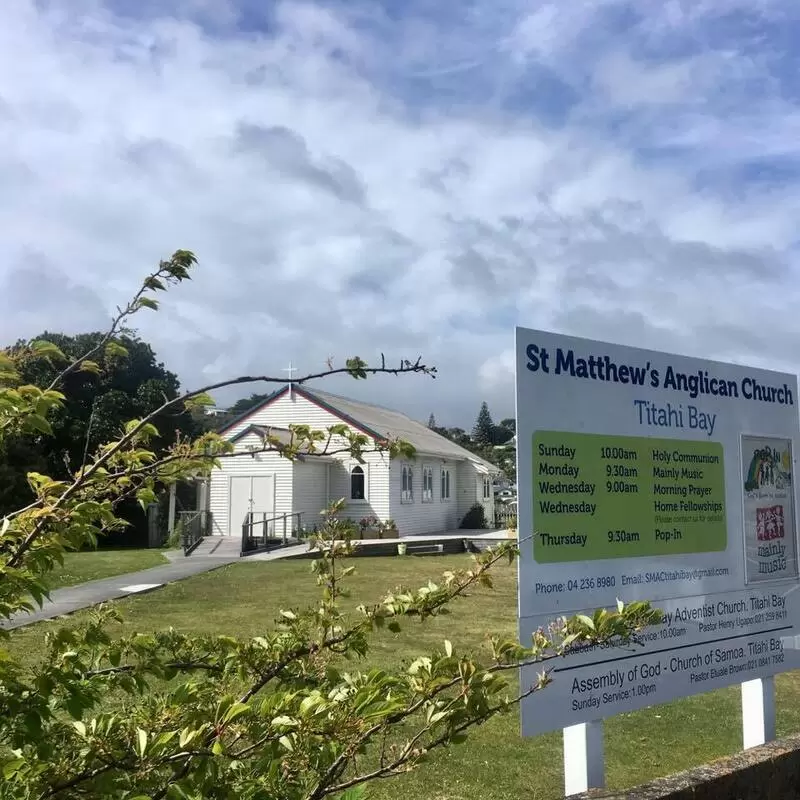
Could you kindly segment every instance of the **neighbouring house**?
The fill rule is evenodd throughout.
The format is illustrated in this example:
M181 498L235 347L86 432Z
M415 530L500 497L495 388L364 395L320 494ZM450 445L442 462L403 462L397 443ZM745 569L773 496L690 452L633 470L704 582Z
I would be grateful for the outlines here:
M402 413L305 387L289 384L234 420L220 431L242 455L223 459L209 479L208 503L215 535L240 536L243 524L249 513L260 519L276 519L288 514L300 514L302 528L309 529L320 523L320 514L329 503L344 497L347 502L345 515L356 521L372 516L383 522L393 519L401 535L431 534L458 528L465 514L476 503L483 505L490 526L494 518L493 481L499 472L498 468ZM364 452L362 464L344 452L326 456L306 455L291 461L276 452L263 452L265 435L287 442L291 434L289 425L307 425L319 431L342 423L366 435L372 444L396 437L411 443L416 450L414 459L390 458L388 452ZM340 450L345 441L334 437L328 449Z

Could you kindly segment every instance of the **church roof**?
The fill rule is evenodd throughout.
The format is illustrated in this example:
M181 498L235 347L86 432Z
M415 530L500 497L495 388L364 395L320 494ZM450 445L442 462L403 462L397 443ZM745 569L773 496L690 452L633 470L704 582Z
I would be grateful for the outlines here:
M361 430L375 439L381 440L399 438L411 444L419 454L470 462L482 472L496 473L500 471L497 467L428 427L400 412L386 408L303 386L291 385L292 391L339 417L343 421ZM246 419L291 389L287 386L268 397L259 404L228 424L225 428L230 428Z

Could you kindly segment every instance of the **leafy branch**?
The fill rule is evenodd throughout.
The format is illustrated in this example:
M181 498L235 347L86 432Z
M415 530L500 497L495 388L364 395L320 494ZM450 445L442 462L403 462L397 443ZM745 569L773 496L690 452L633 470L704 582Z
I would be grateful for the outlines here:
M344 500L328 508L320 531L311 540L316 555L311 565L320 596L306 609L277 609L277 622L255 637L201 636L166 630L150 634L112 635L111 626L122 620L114 606L98 608L82 626L47 629L44 654L23 665L6 649L0 649L0 771L3 800L70 797L121 800L182 800L208 797L319 800L419 766L431 751L460 742L468 732L549 685L554 660L592 646L638 646L640 630L660 621L660 614L642 602L555 621L526 643L491 635L481 656L468 655L446 640L441 650L419 653L410 665L369 668L370 647L380 636L449 612L454 605L493 588L492 574L517 558L518 544L509 541L415 589L399 587L376 602L345 607L359 529L343 515ZM244 383L284 381L265 375L234 378L158 403L154 411L129 422L116 438L85 454L81 468L61 481L32 471L27 477L37 500L5 517L0 528L0 617L8 618L43 601L47 591L42 578L67 550L95 543L98 536L123 524L116 509L125 497L151 503L158 487L207 472L225 459L274 452L290 460L323 455L360 460L374 450L393 456L414 454L402 440L374 441L342 424L320 431L304 426L266 430L251 451L236 451L226 439L212 432L156 452L158 416L210 404L209 391ZM98 354L119 355L114 337L133 313L158 306L151 294L186 279L196 259L187 251L179 251L151 274L128 305L120 309L101 345L65 367L47 389L21 384L19 365L24 358L62 359L54 345L34 343L25 352L0 352L0 437L19 431L46 437L50 432L49 415L64 405L63 380L75 370L96 371ZM343 368L305 375L295 383L344 372L359 380L375 374L437 374L419 359L388 366L383 356L378 367L352 357ZM509 673L530 665L543 666L534 684L513 692L505 679Z

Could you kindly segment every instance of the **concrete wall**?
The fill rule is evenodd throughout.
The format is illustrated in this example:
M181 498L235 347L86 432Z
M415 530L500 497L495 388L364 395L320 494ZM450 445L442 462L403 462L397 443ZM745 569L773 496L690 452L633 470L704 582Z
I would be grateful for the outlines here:
M622 792L604 792L598 791L572 796L570 800L652 800L800 800L800 736L795 736L742 752L728 758Z

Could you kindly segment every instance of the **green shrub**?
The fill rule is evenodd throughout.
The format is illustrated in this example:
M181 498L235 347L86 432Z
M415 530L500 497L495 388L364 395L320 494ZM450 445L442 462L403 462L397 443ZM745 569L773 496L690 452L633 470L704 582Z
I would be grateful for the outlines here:
M179 521L175 525L172 532L167 539L164 547L167 549L177 549L182 546L183 526L183 522Z
M487 526L485 511L481 504L475 502L464 517L460 525L461 529L485 529Z

